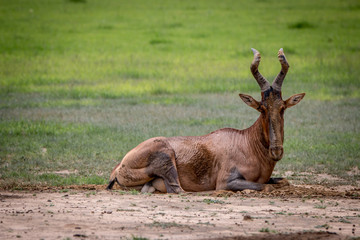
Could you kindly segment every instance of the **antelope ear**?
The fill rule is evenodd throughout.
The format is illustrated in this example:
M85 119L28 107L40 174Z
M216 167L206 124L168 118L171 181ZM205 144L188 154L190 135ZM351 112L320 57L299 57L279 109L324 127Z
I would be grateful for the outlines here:
M305 93L299 93L301 94L296 94L288 98L285 102L286 107L289 108L296 105L297 104L302 100L305 95Z
M254 98L249 95L243 94L239 94L240 98L249 106L259 111L260 111L260 103L254 99Z

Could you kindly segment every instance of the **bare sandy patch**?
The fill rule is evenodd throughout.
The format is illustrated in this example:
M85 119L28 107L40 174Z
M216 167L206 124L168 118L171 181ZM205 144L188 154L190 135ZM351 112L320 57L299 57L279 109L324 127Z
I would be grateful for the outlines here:
M353 188L352 190L341 192L319 186L287 186L269 193L250 191L246 191L235 193L225 191L201 193L191 193L179 195L167 194L139 194L117 190L111 192L102 190L104 186L93 185L89 186L68 186L68 189L45 189L12 192L6 191L0 191L0 239L67 239L132 239L137 236L152 239L280 239L337 239L346 239L351 237L360 236L360 189Z

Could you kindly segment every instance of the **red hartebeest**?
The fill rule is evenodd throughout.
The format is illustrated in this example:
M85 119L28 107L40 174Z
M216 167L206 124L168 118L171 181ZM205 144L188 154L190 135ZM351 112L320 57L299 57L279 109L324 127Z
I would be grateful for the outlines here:
M284 125L284 111L300 102L306 93L297 94L284 101L281 95L281 87L289 67L289 65L281 48L278 53L278 58L281 64L281 70L271 85L260 73L258 69L261 57L257 50L253 49L254 57L250 69L261 89L261 102L256 101L253 97L241 93L240 98L249 106L259 111L260 115L256 122L249 128L242 130L227 128L220 129L203 136L173 137L157 137L146 140L126 154L122 161L112 171L107 189L111 189L116 181L121 187L142 187L142 192L149 192L157 190L162 192L175 193L186 191L230 190L237 191L246 189L263 190L267 183L278 183L282 178L270 178L276 163L283 157Z

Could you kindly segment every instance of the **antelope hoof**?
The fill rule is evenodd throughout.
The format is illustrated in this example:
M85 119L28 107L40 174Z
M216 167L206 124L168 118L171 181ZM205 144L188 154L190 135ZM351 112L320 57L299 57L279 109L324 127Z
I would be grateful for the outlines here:
M275 190L274 186L270 185L265 185L264 189L262 190L267 193L274 191L272 190Z
M284 178L280 180L277 184L280 188L281 187L290 186L290 184L288 180Z
M156 189L153 187L151 182L146 183L143 187L142 186L141 193L151 193L155 192Z

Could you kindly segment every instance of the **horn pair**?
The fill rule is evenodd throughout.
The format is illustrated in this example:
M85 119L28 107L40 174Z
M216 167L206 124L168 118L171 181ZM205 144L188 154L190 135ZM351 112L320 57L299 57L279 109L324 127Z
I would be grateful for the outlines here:
M262 76L258 70L258 68L261 58L260 54L256 49L252 48L251 48L254 54L254 58L251 64L250 68L252 73L254 77L258 83L261 89L261 92L264 92L270 88L270 83ZM277 76L274 80L272 84L272 88L278 91L281 91L282 84L285 77L288 71L289 67L289 66L282 48L278 51L278 58L281 64L281 70Z

